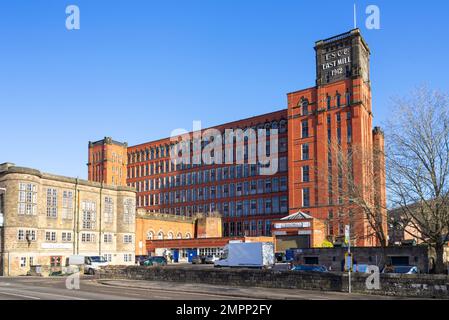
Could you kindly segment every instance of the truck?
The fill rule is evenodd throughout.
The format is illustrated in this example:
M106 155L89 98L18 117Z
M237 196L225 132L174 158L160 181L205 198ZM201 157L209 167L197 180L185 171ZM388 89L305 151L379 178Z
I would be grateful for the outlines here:
M68 257L67 265L70 266L79 266L79 267L83 266L84 268L84 272L90 274L90 275L94 275L100 268L108 265L108 261L102 256L91 256L77 255L73 255Z
M259 268L269 268L273 266L275 262L274 246L273 243L267 242L239 242L233 243L229 242L225 247L222 255L219 260L214 262L214 267L220 268L221 267L232 267Z

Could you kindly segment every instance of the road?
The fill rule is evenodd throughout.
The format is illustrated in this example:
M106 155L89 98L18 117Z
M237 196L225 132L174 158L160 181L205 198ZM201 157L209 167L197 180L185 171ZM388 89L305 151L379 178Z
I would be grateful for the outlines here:
M394 297L388 297L356 294L348 295L347 293L335 292L311 291L307 290L255 288L208 285L204 284L197 284L127 280L96 280L88 276L83 276L80 281L79 290L70 290L66 288L66 277L51 277L47 278L37 277L0 277L0 300L237 300L260 299L274 299L325 300L329 299L340 300L355 299L359 300L376 299L394 299Z
M140 289L103 285L86 277L81 279L79 290L68 290L66 287L66 278L62 277L49 278L31 277L0 277L0 300L180 300L180 293L175 291L153 290ZM182 299L191 300L242 299L225 296L197 293L183 293Z

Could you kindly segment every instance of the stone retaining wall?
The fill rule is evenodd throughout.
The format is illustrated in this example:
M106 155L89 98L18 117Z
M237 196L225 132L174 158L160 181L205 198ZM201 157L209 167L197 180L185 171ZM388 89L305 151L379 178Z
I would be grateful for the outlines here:
M348 292L348 273L323 273L243 269L199 269L168 267L110 266L103 269L99 274L99 279L120 279L195 283L236 286L294 289L317 290L344 292ZM380 290L369 290L366 286L367 274L352 274L352 292L382 295L449 299L449 277L441 275L402 275L380 274Z

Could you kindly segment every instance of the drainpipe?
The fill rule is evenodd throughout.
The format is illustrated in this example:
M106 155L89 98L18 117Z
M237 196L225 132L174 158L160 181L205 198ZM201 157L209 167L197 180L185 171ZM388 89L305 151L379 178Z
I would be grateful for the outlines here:
M79 197L80 192L77 188L77 196L76 213L76 231L77 239L76 250L76 254L79 255L79 233L80 229L79 222L79 215L80 199L80 195Z
M101 252L102 230L102 195L104 183L102 180L100 190L100 196L99 213L99 256L101 256Z
M1 203L0 210L0 214L4 215L3 216L2 219L3 219L1 227L0 225L1 240L0 238L1 244L1 249L0 247L1 253L1 275L3 276L4 269L5 263L5 230L4 223L6 214L3 210L5 206L6 200L6 189L4 188L0 188L0 194L3 194L3 200ZM8 253L8 277L9 275L9 251Z
M77 213L76 215L77 209L77 203L78 195L77 197L78 183L78 178L76 178L74 193L75 199L74 199L75 201L73 211L73 217L74 221L73 226L73 233L74 231L73 238L73 255L77 254L76 253L75 248L76 250L77 236L78 238L76 231L77 217L76 219Z

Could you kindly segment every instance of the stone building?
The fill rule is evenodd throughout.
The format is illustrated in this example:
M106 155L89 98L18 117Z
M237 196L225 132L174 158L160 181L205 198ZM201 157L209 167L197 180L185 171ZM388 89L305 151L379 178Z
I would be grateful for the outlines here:
M18 167L12 164L7 163L0 165L0 188L2 194L0 207L3 212L3 223L0 228L1 236L0 275L24 275L33 265L52 266L64 266L68 256L77 254L103 256L112 264L134 264L135 238L135 190L124 186L114 186L44 173L33 169Z

